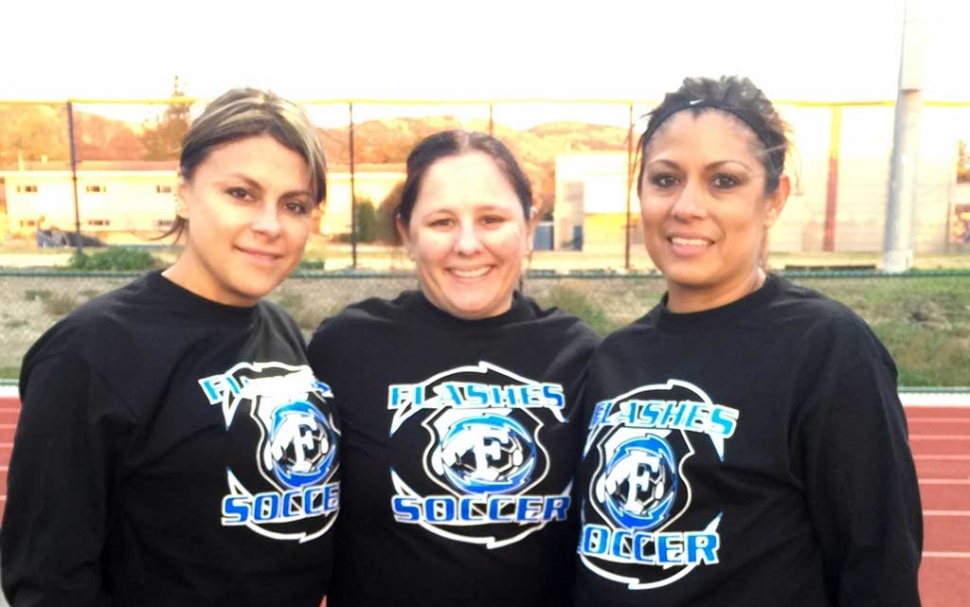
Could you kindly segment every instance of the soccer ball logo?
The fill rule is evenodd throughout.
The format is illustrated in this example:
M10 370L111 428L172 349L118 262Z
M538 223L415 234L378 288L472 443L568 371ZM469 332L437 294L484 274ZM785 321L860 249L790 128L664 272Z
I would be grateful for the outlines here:
M464 416L448 426L435 447L431 459L432 467L438 475L443 476L452 486L466 494L498 494L516 491L528 483L536 466L536 448L530 435L522 425L505 415L489 413Z
M673 453L671 447L664 439L654 435L648 435L631 439L619 445L596 485L597 498L604 504L614 521L623 527L649 530L658 526L666 519L675 500L678 486Z
M327 477L334 463L336 451L334 447L336 443L332 428L319 409L304 400L281 406L273 413L272 424L263 454L265 468L273 471L277 479L285 486L296 489L319 483Z

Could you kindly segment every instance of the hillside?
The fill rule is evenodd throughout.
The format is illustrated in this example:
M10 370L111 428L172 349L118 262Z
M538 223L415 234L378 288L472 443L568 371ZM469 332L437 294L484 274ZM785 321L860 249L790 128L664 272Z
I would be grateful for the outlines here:
M538 125L526 130L515 129L497 122L493 126L493 133L509 146L531 179L536 198L549 209L555 197L555 156L568 151L581 152L627 149L627 132L624 128L571 121L557 121ZM75 111L76 156L80 160L133 160L147 158L176 158L180 128L168 129L171 125L164 121L138 133L131 125L94 114ZM36 105L0 105L0 124L5 125L0 135L0 168L15 165L19 157L26 161L69 159L66 111L62 106ZM435 132L458 128L488 131L488 120L481 119L464 122L454 115L419 117L405 117L363 121L355 125L354 155L356 163L403 163L416 142ZM350 159L348 128L318 129L328 160L334 164L347 165Z
M512 150L529 176L537 199L547 208L551 207L555 198L555 156L564 152L623 151L627 150L627 130L619 127L575 122L552 122L538 125L527 130L514 129L498 123L493 124L494 135L500 139ZM403 163L413 146L423 138L438 131L459 128L488 131L488 123L484 120L473 120L466 124L453 116L437 116L425 118L400 118L366 121L355 125L354 132L355 161L361 163ZM320 129L328 160L341 164L349 163L349 140L347 128Z

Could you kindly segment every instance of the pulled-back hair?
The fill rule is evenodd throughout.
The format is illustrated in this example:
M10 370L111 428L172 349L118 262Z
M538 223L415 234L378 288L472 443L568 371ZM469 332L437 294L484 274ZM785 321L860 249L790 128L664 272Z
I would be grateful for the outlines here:
M475 152L484 154L492 159L509 182L516 194L522 206L525 218L529 220L533 201L530 182L510 150L498 139L485 133L460 130L448 130L431 135L417 144L408 157L406 166L407 174L397 212L404 226L409 226L412 212L416 203L423 179L432 165L440 159Z
M191 181L198 166L202 164L212 151L221 145L246 138L267 135L283 146L299 154L307 164L310 177L309 188L317 206L326 200L326 164L323 151L314 126L301 107L271 92L252 88L233 88L212 101L193 123L183 139L179 167L180 176L187 181ZM180 237L188 225L186 218L177 216L172 226L162 237L173 235Z
M687 77L678 90L667 94L662 102L650 113L647 128L641 136L638 147L641 154L637 184L640 192L647 149L654 135L670 117L681 111L690 111L695 117L703 112L714 109L730 113L746 125L756 136L761 145L758 155L766 171L765 190L769 194L777 189L791 146L789 135L791 128L779 115L771 102L749 78L737 76L723 76L716 79L704 77Z

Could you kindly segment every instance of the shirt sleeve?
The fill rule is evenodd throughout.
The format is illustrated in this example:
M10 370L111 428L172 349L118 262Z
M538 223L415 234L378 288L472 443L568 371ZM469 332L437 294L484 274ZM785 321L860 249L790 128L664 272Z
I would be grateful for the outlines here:
M3 588L13 607L65 606L80 607L108 605L111 601L103 587L101 557L107 536L120 441L124 424L118 414L119 402L102 379L78 356L69 354L44 357L32 364L26 361L21 397L22 407L9 468L8 495L0 538Z
M839 369L832 381L819 380L822 391L816 394L818 414L806 431L806 491L809 509L821 548L830 595L839 607L919 607L918 570L920 564L923 538L921 505L915 467L909 445L905 416L897 391L895 369L888 354L879 346L882 356L867 356Z

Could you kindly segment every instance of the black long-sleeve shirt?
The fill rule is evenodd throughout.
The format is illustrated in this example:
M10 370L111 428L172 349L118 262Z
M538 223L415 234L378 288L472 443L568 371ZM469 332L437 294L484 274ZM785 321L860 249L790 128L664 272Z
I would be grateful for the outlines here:
M328 583L332 558L332 529L339 501L337 446L339 436L329 388L314 377L307 364L303 339L294 322L276 306L263 302L249 308L226 307L194 295L154 272L116 291L90 301L51 328L26 354L20 384L23 405L9 469L7 504L0 536L4 590L14 607L67 606L318 606Z
M630 326L608 337L592 359L585 400L587 440L577 489L584 495L577 602L580 607L604 607L654 604L666 606L781 605L788 607L913 607L919 605L917 576L922 544L921 506L904 414L897 395L896 370L891 357L864 321L840 303L771 275L762 289L718 309L686 314L672 314L661 304Z

